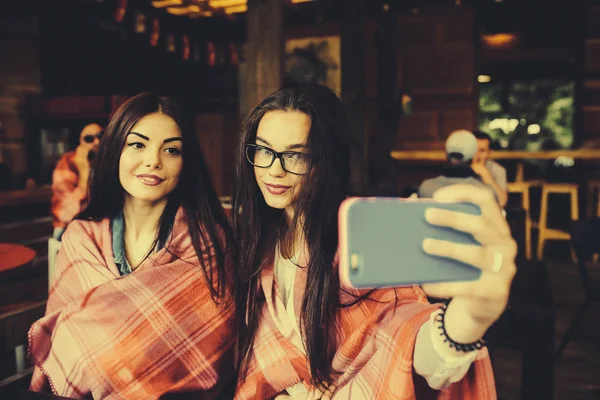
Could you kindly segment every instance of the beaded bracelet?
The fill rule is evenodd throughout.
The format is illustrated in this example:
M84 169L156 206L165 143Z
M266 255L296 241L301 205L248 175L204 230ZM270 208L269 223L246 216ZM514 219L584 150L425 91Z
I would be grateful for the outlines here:
M444 343L448 343L450 347L462 352L469 352L480 349L486 345L486 342L482 339L477 340L476 342L466 344L454 342L448 335L445 326L445 314L448 306L446 302L444 302L439 312L435 317L435 322L438 323L438 328L440 331L440 336L444 336Z

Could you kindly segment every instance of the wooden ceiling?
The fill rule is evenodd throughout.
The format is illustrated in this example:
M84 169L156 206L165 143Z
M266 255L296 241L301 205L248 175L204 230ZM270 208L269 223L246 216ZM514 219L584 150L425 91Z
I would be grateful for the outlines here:
M152 0L152 7L164 9L169 13L173 15L189 17L190 18L211 17L216 15L229 16L240 13L244 13L247 9L247 0ZM289 5L294 6L299 3L307 3L315 0L283 0Z

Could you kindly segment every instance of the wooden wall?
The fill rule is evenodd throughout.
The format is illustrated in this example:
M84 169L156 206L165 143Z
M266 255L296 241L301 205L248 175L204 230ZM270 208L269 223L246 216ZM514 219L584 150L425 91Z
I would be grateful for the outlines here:
M234 171L234 147L240 123L236 108L229 111L197 114L194 118L194 127L204 159L211 174L216 191L219 196L230 196L231 194Z
M399 16L398 31L398 87L408 89L413 99L412 114L400 117L395 147L402 149L433 149L442 148L445 139L454 129L474 129L477 125L477 107L478 93L476 84L475 33L475 12L470 6L424 10L416 14L408 13Z
M592 145L600 145L600 6L596 6L588 5L586 11L586 32L584 40L583 67L583 84L581 104L581 128L583 135L583 143L587 142Z
M28 95L41 93L39 51L38 26L37 17L28 10L9 7L0 4L0 121L3 127L0 131L0 160L7 164L17 174L24 174L27 170L27 163L25 139L26 135L25 122L22 111L23 106Z

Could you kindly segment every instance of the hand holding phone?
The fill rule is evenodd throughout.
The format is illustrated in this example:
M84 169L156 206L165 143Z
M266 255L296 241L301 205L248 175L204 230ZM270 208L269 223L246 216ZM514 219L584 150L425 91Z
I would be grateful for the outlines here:
M466 202L455 203L439 202L429 199L409 199L374 197L367 198L350 198L343 202L339 210L340 252L340 277L343 285L359 289L365 289L419 285L427 283L477 280L480 276L482 270L451 258L442 258L426 254L422 247L423 239L430 238L465 244L480 245L471 234L449 228L431 225L425 219L425 211L432 207L478 215L482 212L477 205Z

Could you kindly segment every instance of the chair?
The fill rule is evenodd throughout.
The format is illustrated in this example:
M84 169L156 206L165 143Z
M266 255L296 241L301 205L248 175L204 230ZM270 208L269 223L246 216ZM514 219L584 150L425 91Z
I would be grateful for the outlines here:
M55 264L56 258L61 246L61 242L52 237L48 238L48 285L49 289L50 289L54 275L55 269Z
M597 219L572 221L571 230L571 243L577 258L577 264L584 291L584 302L579 306L572 324L568 329L560 343L556 352L556 359L558 360L568 345L573 335L584 320L585 314L592 304L600 301L600 285L592 281L586 264L589 257L595 253L600 245L600 219Z
M596 218L600 217L600 180L593 179L588 181L587 190L588 194L587 211L587 218ZM600 249L597 249L597 252L593 256L593 261L598 263Z
M521 400L537 399L552 400L554 396L554 354L555 332L555 311L552 290L545 263L537 261L528 261L521 258L517 260L517 273L514 278L507 308L501 317L489 330L486 336L492 361L496 349L515 349L522 351Z
M547 224L548 214L548 200L550 194L568 194L570 197L570 206L571 220L576 220L579 218L578 195L578 185L567 183L544 183L542 187L542 196L540 210L539 231L537 253L537 259L542 261L544 250L546 240L570 240L570 234L566 231L548 228ZM573 253L573 259L575 262L575 257Z
M587 214L587 218L593 218L600 217L600 180L590 180L587 185L588 191Z
M33 371L33 367L27 367L26 362L26 352L28 341L28 332L32 324L45 315L46 301L39 302L16 304L1 307L0 312L0 359L2 362L0 370L0 391L3 395L3 398L14 398L12 397L4 397L4 395L13 394L21 390L27 390L31 377ZM14 364L6 363L7 360L15 360Z
M525 212L525 225L524 229L525 233L525 255L527 260L531 260L531 236L532 224L530 212L530 196L529 191L532 184L528 182L513 182L507 184L508 193L513 194L521 194L521 207Z

